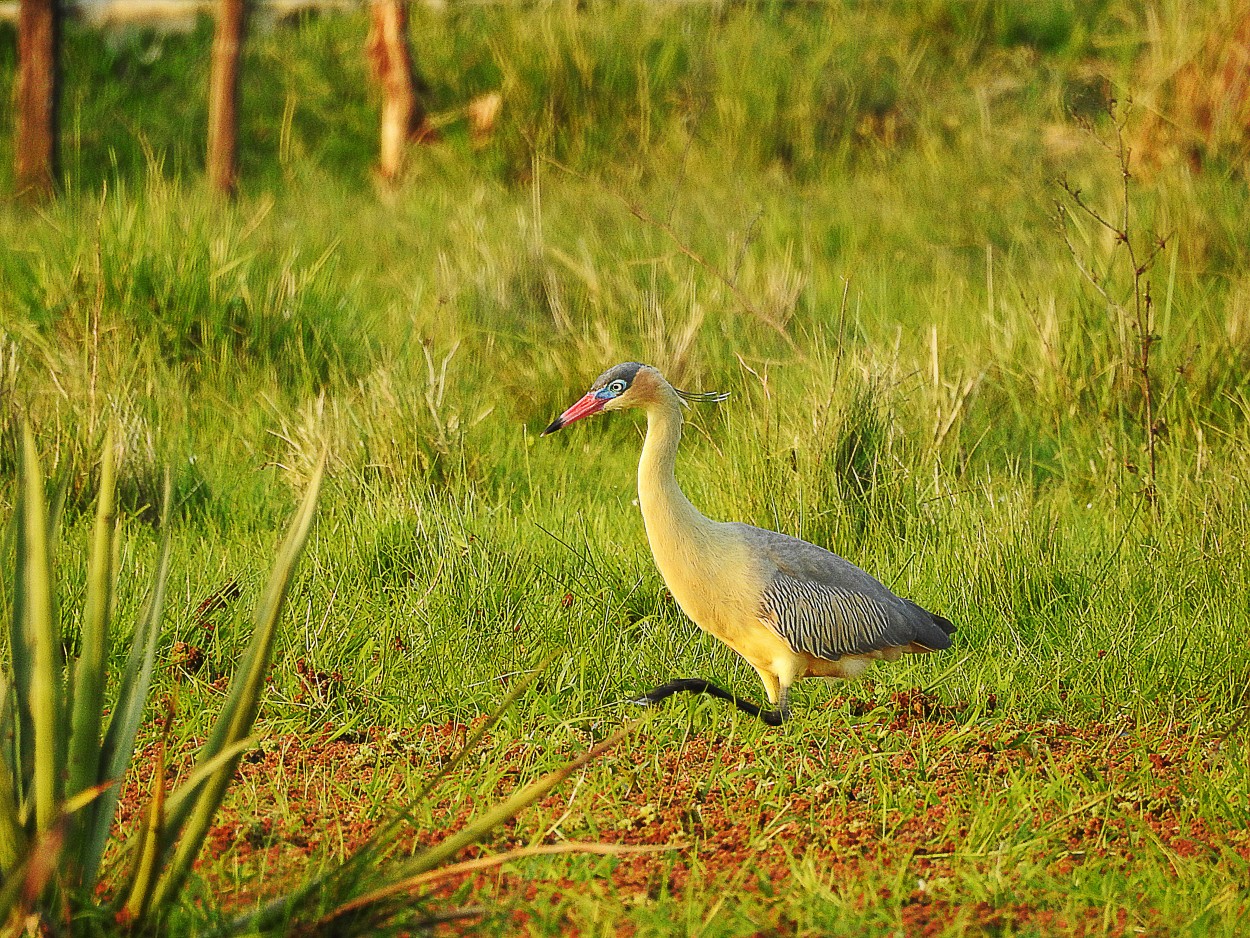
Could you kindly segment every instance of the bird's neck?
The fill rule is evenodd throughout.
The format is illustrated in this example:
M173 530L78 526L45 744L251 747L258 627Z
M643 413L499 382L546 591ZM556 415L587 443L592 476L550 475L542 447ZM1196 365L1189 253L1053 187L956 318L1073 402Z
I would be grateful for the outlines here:
M647 409L648 426L638 469L639 504L653 549L657 549L657 541L671 541L697 535L713 524L697 510L680 489L675 476L676 456L681 437L683 420L679 403L674 395L666 396Z

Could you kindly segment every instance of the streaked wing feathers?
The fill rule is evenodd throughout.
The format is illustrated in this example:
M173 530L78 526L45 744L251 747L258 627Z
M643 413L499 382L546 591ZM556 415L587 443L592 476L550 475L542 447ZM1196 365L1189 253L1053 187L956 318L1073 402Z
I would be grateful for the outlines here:
M795 650L826 660L836 660L844 655L859 655L892 647L909 645L915 638L913 625L895 611L862 594L778 573L763 595L763 614Z
M761 614L794 649L826 660L915 644L930 651L949 648L953 624L910 601L900 598L872 576L838 555L810 543L775 532L746 525L737 525L742 536L771 567L762 599Z

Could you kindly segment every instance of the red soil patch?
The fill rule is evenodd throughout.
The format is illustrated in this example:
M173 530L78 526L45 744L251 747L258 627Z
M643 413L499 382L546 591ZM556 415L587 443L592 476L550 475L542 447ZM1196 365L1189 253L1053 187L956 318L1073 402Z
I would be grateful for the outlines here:
M1121 910L1107 924L1103 907L1075 919L1023 902L954 904L926 885L944 881L961 864L1032 860L1061 878L1090 859L1128 872L1139 861L1142 836L1157 844L1176 867L1190 859L1213 861L1233 854L1250 863L1250 834L1245 829L1215 830L1195 811L1189 781L1211 769L1219 743L1195 741L1182 726L1050 722L1024 724L1007 718L964 724L958 712L917 691L895 694L883 720L855 727L858 738L814 741L777 734L748 748L719 737L674 738L672 747L624 744L604 760L613 777L582 788L570 806L570 781L469 857L527 844L559 818L562 837L637 845L686 844L683 850L621 856L601 865L608 894L654 896L712 887L765 896L784 889L800 864L818 870L826 882L875 884L872 894L899 903L907 935L937 935L958 916L975 926L1083 934L1159 933L1147 909ZM375 732L358 738L284 735L243 759L233 797L214 826L200 870L212 880L224 859L270 871L263 892L278 890L275 868L294 885L314 860L349 852L365 842L409 789L400 776L427 777L463 743L467 727L447 723L400 735ZM495 791L476 805L461 796L451 778L434 795L450 792L432 808L440 829L406 831L397 843L401 852L442 839L533 774L528 768L543 749L542 741L513 743L497 754L488 743L483 749L495 767L508 767ZM526 900L552 901L585 892L586 883L567 878L568 864L556 860L542 882L500 870L474 874L468 889L523 910ZM130 826L151 782L155 747L138 759L139 770L123 791L121 823ZM1061 802L1037 797L1041 782L1086 779L1080 790L1103 794ZM1012 822L990 834L976 827L987 815L979 807L1002 798ZM1022 777L1036 783L1031 813L1009 798ZM237 805L254 794L257 804L280 801L280 808L241 813ZM841 698L833 704L863 714L876 706L859 698ZM464 876L440 885L434 893L447 898L466 885ZM906 883L907 894L892 897L882 882ZM379 792L394 791L393 805L378 806Z

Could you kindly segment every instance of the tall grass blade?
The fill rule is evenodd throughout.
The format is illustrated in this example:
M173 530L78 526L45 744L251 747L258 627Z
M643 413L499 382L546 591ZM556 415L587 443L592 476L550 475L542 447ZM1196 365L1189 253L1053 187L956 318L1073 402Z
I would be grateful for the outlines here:
M101 463L97 513L89 562L85 612L82 626L81 651L74 669L74 688L69 746L67 795L71 796L100 782L101 748L100 736L109 645L109 622L115 573L113 565L116 534L115 481L115 459L112 427L106 432ZM78 855L83 838L84 826L94 812L88 810L71 826L69 850Z
M73 476L70 466L64 466L53 483L51 497L47 509L47 521L49 556L54 556L60 539L61 523Z
M23 636L29 653L27 684L29 697L24 701L29 708L33 737L33 794L37 832L50 830L59 814L60 776L61 680L60 643L53 615L47 521L42 472L40 468L33 434L28 423L23 422L23 453L21 467L21 502L22 526L19 532L18 556L22 575L16 591L23 594L24 622Z
M161 521L162 533L151 591L135 628L116 703L101 749L99 764L100 781L119 782L130 763L150 686L168 573L171 542L169 514L172 497L172 479L165 473ZM102 796L94 807L81 846L80 860L81 882L88 889L94 887L98 875L100 862L110 833L119 796L119 785L114 784Z
M369 850L378 846L403 822L411 820L414 807L424 802L443 780L451 775L477 747L485 736L511 707L532 685L562 652L558 649L553 651L529 674L516 684L495 709L479 726L452 758L438 768L425 784L409 802L407 807L372 837L369 843L350 858L347 863L367 859Z
M15 796L19 802L25 801L26 790L33 772L33 744L34 732L30 708L23 703L29 700L30 678L32 672L31 653L26 634L26 615L27 597L23 585L26 575L24 545L26 540L23 493L24 479L19 476L14 499L15 508L6 540L6 553L11 550L14 558L14 586L11 609L9 644L12 667L12 675L17 705L13 715L14 739L0 740L0 745L11 745Z
M230 927L233 932L261 932L270 930L287 921L314 895L328 889L344 890L363 869L375 867L391 835L405 822L411 819L415 806L424 802L441 781L457 769L503 715L532 685L560 652L556 650L548 655L530 674L516 683L496 708L477 728L453 757L439 768L402 811L384 825L338 867L312 878L292 893L278 897L254 912L236 919Z
M403 877L412 877L442 864L464 848L482 839L495 828L511 819L564 781L577 770L603 755L623 739L632 734L640 723L636 721L623 726L616 732L564 766L539 778L488 811L459 832L414 857L399 868Z
M255 631L231 685L230 693L209 739L201 751L199 761L202 765L249 735L259 707L277 626L296 563L310 532L326 462L324 453L310 480L308 489L277 558L266 589L257 608ZM235 755L223 763L207 780L198 798L176 812L170 811L162 835L167 843L176 843L173 856L152 900L152 907L159 910L177 893L201 848L211 822L234 773L239 756Z
M178 788L166 798L166 813L178 811L197 794L204 782L218 772L225 763L239 757L256 744L256 736L250 736L222 750L211 759L198 764Z
M342 933L337 931L331 932L343 917L384 905L394 899L408 895L425 886L464 874L498 867L508 863L533 857L575 854L609 856L648 854L685 848L687 844L675 843L636 845L584 842L565 842L525 847L444 866L391 883L345 904L333 910L314 923L311 929L302 929L296 934L311 934Z
M92 805L100 796L112 786L111 782L93 786L66 798L62 806L64 816L70 816Z
M9 682L4 674L0 672L0 879L5 879L19 862L26 844L26 838L22 825L17 799L11 748L5 745L3 741L10 731L12 715L10 704L11 690Z
M11 921L16 910L19 916L33 906L48 885L54 878L64 839L64 831L61 825L54 824L34 841L30 850L24 855L23 862L0 885L0 926ZM26 934L25 929L14 928L10 934Z
M139 851L125 908L126 916L132 921L140 921L146 913L157 878L162 854L161 835L164 822L166 799L166 746L168 734L168 720L165 731L159 743L157 761L152 800L145 813L139 839Z

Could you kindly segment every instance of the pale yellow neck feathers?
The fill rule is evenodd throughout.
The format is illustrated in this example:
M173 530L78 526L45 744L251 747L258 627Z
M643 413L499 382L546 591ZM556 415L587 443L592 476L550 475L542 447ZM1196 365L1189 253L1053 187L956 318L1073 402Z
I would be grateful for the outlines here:
M648 426L638 469L639 502L649 533L658 525L675 533L686 527L691 533L710 523L688 500L677 483L675 472L676 457L681 435L683 421L680 401L672 390L659 396L646 407Z

